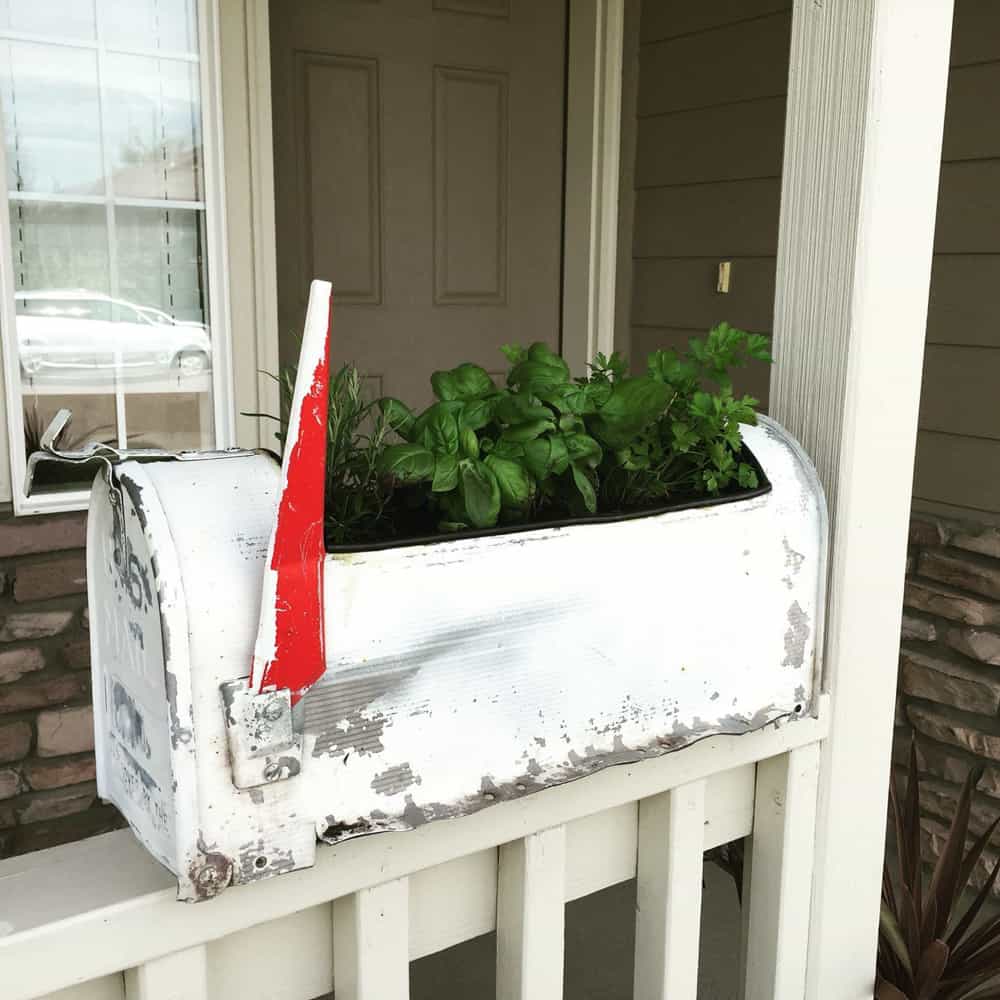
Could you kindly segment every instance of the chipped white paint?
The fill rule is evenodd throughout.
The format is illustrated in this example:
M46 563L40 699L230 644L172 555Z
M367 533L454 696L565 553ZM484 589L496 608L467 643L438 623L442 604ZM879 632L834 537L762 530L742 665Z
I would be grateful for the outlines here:
M334 841L366 832L412 828L439 817L461 815L621 763L666 753L715 733L739 734L812 711L825 551L825 508L809 461L778 426L766 420L744 435L772 481L772 492L750 500L614 523L546 529L325 558L326 674L303 701L305 753L299 776L242 792L233 785L219 685L246 675L253 649L264 566L280 481L278 467L265 454L117 467L121 493L98 483L91 508L90 578L95 689L103 694L97 715L100 793L117 804L156 857L178 874L184 899L209 896L229 882L249 881L312 864L316 836Z

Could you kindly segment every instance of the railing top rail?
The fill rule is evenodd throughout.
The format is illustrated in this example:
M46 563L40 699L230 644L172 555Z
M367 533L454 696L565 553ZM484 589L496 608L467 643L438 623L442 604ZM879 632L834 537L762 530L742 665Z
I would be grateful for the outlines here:
M6 982L38 981L42 993L113 972L183 948L190 947L324 902L555 826L642 799L677 786L748 765L823 739L826 733L826 699L822 699L818 716L736 737L712 737L675 754L606 769L583 782L574 782L492 807L457 821L431 824L406 834L360 838L319 850L314 868L232 890L216 899L196 905L176 904L173 878L146 854L127 830L0 863L0 935L0 962ZM50 961L57 954L76 955L72 969Z

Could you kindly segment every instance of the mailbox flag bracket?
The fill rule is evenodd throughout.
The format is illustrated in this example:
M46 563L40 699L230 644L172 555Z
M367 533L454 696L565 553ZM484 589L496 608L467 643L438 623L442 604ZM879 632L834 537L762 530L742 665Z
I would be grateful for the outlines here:
M247 789L293 777L301 771L303 739L300 722L302 713L293 712L290 689L284 688L255 694L251 691L248 678L221 684L232 771L233 784L239 789Z

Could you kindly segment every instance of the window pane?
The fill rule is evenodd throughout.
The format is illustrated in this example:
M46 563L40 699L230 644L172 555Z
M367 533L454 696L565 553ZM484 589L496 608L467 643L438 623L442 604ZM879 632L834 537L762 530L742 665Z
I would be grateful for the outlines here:
M116 236L119 270L119 289L122 297L167 314L172 321L198 325L204 332L207 316L206 277L204 271L205 251L204 214L201 210L119 207L116 211Z
M106 295L110 292L110 271L106 211L103 206L60 203L36 203L14 202L9 207L17 312L25 312L26 292L76 288ZM47 300L33 308L57 309ZM58 309L71 307L63 304Z
M214 447L213 356L209 322L199 63L178 53L198 53L194 0L103 0L93 42L79 47L10 40L4 30L27 30L15 23L14 8L0 0L0 78L14 279L15 330L4 332L10 354L18 359L28 455L59 408L71 408L74 417L60 444L76 449L91 441L181 449ZM39 491L89 483L93 469L60 471L43 464L35 480Z
M46 36L92 40L95 35L94 4L89 0L0 0L0 29Z
M213 415L210 394L206 391L185 392L179 391L170 393L129 394L127 401L127 417L130 447L158 447L173 451L205 448L212 435ZM178 377L186 384L208 386L208 373L200 375L183 375Z
M113 172L114 196L185 200L198 200L202 197L200 180L201 154L198 66L188 62L130 55L108 54L104 64L107 97L105 103L105 135Z
M102 29L106 44L113 47L191 53L197 52L197 24L195 0L101 0Z
M39 44L0 42L0 80L7 168L7 183L9 191L101 195L105 192L101 151L96 52L89 50Z

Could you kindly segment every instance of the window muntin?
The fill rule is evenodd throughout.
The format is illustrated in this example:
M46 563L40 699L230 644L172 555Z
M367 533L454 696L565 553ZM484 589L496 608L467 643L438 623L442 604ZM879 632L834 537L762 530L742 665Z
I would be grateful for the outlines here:
M66 436L74 446L101 439L124 447L207 448L217 445L214 402L217 370L209 294L201 71L195 0L5 0L0 0L0 79L11 250L10 275L13 323L4 323L5 351L22 404L8 400L8 419L23 431L23 443L13 440L14 491L19 490L24 460L59 407L72 408L74 417ZM34 492L82 495L92 473L45 466Z

